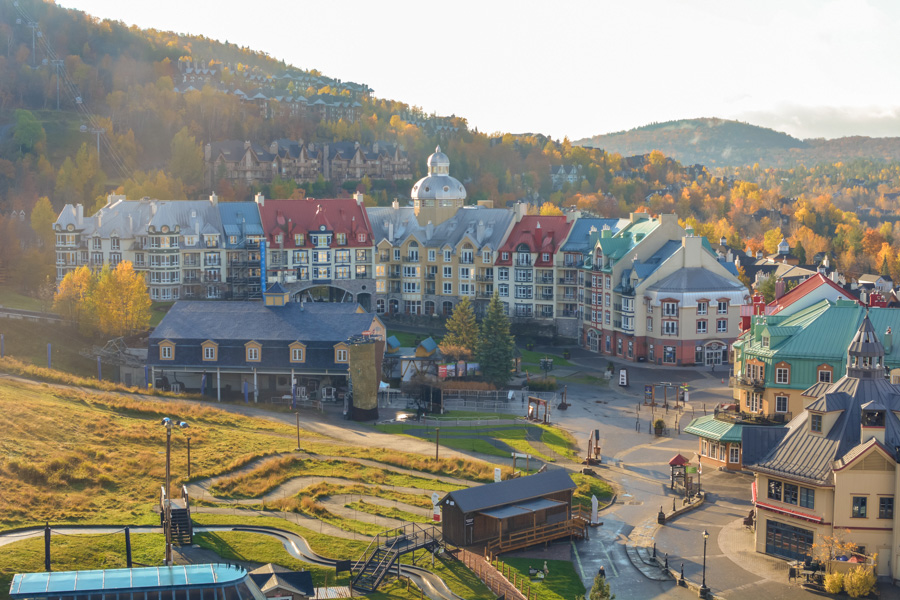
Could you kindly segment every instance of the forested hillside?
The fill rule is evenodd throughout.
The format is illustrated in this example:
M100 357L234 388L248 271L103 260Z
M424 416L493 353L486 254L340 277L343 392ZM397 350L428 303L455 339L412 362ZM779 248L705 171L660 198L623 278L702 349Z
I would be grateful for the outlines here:
M829 140L821 139L800 140L774 130L736 121L711 118L704 118L655 123L625 131L596 136L572 142L577 145L603 148L624 155L643 154L657 149L685 164L699 163L712 167L722 167L758 164L768 167L790 167L802 164L808 166L826 162L834 162L856 158L888 160L900 160L900 138L873 138L861 136L847 137Z
M0 34L9 40L8 52L0 60L0 274L7 273L9 283L33 294L54 274L52 222L64 203L83 203L88 214L111 192L168 199L199 198L215 191L223 201L248 199L259 190L269 197L289 197L299 184L277 180L254 188L222 179L205 185L202 145L231 138L265 144L279 137L318 143L344 141L368 144L381 140L401 146L408 154L414 177L424 175L426 158L438 143L450 157L452 174L465 183L470 201L491 199L497 207L516 200L527 200L548 214L570 206L601 217L622 217L633 211L673 212L716 243L723 235L734 248L773 251L782 235L810 257L821 250L833 253L837 265L851 276L873 270L900 276L900 164L892 159L893 141L862 138L802 141L762 128L721 120L691 121L649 126L637 132L650 140L643 151L584 148L538 134L488 134L470 129L462 116L437 117L397 100L379 99L366 87L294 67L261 53L212 40L131 28L36 0L19 0L19 6L0 2ZM352 99L360 104L358 121L324 120L277 110L276 99L267 111L228 91L239 84L250 92L286 88L285 94L329 94ZM409 182L364 181L304 183L306 194L321 198L362 190L368 203L386 205L395 197L408 197ZM839 158L775 168L750 158L750 148L764 149L765 156L840 154ZM717 158L675 160L677 150L662 143L672 139L693 140L694 147L715 149ZM186 86L187 67L216 73L212 82ZM745 157L737 167L722 168L721 154ZM56 110L57 68L60 74L60 111ZM40 34L32 52L30 22ZM876 148L883 153L871 159L862 148ZM566 177L550 176L560 166L567 168ZM285 72L299 77L280 79Z

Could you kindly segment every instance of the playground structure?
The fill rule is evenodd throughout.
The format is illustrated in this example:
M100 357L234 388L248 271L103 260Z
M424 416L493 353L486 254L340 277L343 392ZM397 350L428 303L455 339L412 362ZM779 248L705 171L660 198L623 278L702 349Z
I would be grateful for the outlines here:
M582 464L592 466L600 465L602 461L600 439L599 429L595 429L588 437L587 457L582 462Z

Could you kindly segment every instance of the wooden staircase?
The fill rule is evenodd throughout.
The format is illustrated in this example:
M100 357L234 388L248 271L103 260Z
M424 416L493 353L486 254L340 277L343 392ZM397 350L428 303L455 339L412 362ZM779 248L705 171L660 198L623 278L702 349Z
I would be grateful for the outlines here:
M374 592L388 574L391 568L402 555L420 550L434 551L443 544L442 531L436 526L427 526L415 523L408 523L378 535L370 544L362 556L353 566L352 573L351 588L367 593Z

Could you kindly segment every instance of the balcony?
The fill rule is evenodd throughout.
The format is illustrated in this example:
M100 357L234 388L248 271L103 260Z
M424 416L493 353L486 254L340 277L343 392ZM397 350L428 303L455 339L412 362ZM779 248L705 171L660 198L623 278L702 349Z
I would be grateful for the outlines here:
M733 410L726 410L717 406L714 411L715 418L720 421L738 424L761 425L779 425L787 423L792 419L792 412L766 414L764 413L745 412Z
M428 280L435 280L436 276L436 273L432 273L430 272L425 274L425 279Z
M420 258L416 255L408 255L403 257L402 258L402 262L407 263L418 263Z
M755 379L742 375L738 375L729 377L729 383L730 387L740 389L762 393L765 389L765 381L762 379Z
M577 310L564 310L562 311L561 312L561 316L565 318L575 318L579 316Z
M389 253L381 253L378 255L380 263L381 262L390 262L391 258Z
M529 267L532 265L530 256L518 256L515 260L515 266L524 267Z
M544 300L553 300L554 295L552 291L547 292L547 291L540 293L539 299Z
M476 278L477 281L482 282L493 282L495 278L491 275L478 275Z
M474 257L466 257L464 256L459 258L459 264L467 265L471 265L474 264Z
M558 279L558 283L561 285L567 285L572 286L576 285L576 279L574 278L562 277Z

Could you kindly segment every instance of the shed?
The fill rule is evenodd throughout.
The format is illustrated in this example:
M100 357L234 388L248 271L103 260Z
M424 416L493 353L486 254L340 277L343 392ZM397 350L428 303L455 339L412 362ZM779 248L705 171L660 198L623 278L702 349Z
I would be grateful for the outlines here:
M543 525L566 522L572 517L572 497L576 486L567 471L563 469L554 469L542 473L450 492L438 503L442 508L442 531L444 539L455 545L464 546L492 542L514 533L535 529Z

